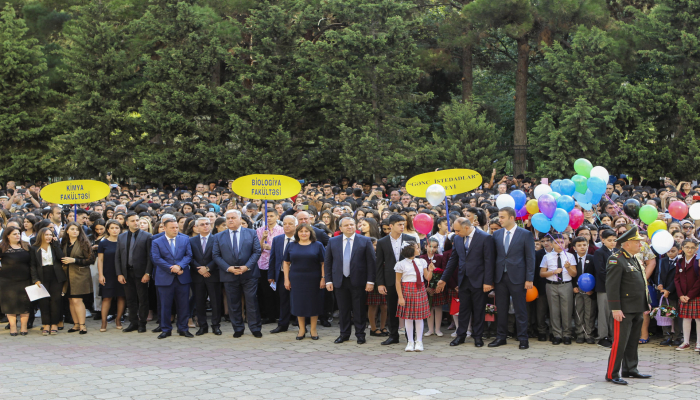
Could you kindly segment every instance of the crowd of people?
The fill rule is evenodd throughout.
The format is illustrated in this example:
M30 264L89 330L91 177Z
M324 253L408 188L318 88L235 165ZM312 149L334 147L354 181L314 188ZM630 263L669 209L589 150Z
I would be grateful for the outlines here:
M366 335L383 337L382 346L398 343L406 336L406 351L424 351L423 338L453 329L451 345L461 345L469 335L477 347L483 346L483 338L493 337L490 347L505 345L509 337L517 340L521 349L527 349L531 338L554 345L589 344L612 348L615 341L617 301L606 284L609 260L634 257L643 270L652 305L667 304L680 310L672 325L659 327L647 313L640 317L640 331L629 335L641 345L659 338L656 344L682 350L691 348L692 319L696 319L696 335L700 336L700 274L698 270L698 224L691 219L675 220L665 211L673 200L695 203L700 187L686 182L628 182L625 177L612 179L600 203L584 213L585 222L575 230L536 232L527 218L516 217L514 209L495 207L497 196L519 189L533 199L534 182L524 176L504 177L497 183L493 177L474 191L446 198L439 207L406 192L405 181L383 178L377 182L342 180L303 184L301 193L290 199L265 202L238 196L223 179L194 187L115 184L105 200L79 206L48 204L39 197L43 182L8 182L0 192L2 239L0 243L0 308L12 336L25 335L40 317L42 335L56 335L68 324L67 332L87 333L86 318L101 319L101 333L112 324L124 332L146 332L149 321L160 340L171 335L173 322L179 335L189 337L221 332L221 320L232 323L235 338L243 336L246 325L253 336L262 337L263 325L270 325L272 335L298 327L297 340L319 339L318 324L328 327L338 317L340 334L334 343L349 341L353 330L358 344L366 343ZM643 224L623 214L623 203L631 197L658 208L658 218L666 221L676 243L667 254L654 253ZM418 213L429 214L435 223L431 234L416 232L412 221ZM50 296L31 303L24 288L33 284L45 286ZM577 277L585 273L595 277L595 289L584 292L578 288ZM639 252L624 250L626 240L640 240ZM532 286L539 295L525 301ZM700 340L696 340L695 351L700 352Z

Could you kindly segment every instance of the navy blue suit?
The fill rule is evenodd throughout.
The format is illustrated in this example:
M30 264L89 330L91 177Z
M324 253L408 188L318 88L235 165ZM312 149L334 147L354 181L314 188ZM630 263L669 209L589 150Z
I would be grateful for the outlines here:
M280 313L278 325L284 328L288 328L291 316L290 293L284 285L284 271L282 266L284 258L284 244L288 237L284 234L273 237L270 253L268 277L276 282L276 292L278 293L280 304ZM289 243L294 242L292 237Z
M232 231L228 230L218 233L214 242L213 259L219 268L220 279L224 284L228 299L229 309L229 314L233 328L235 332L243 332L245 328L243 321L241 303L241 296L245 296L247 321L251 332L259 332L261 328L261 318L258 308L257 293L258 281L260 274L257 263L261 254L261 247L255 230L239 227L238 231L240 235L236 251L232 243ZM245 266L249 269L241 275L236 275L228 271L231 266Z
M200 328L207 326L206 317L206 302L207 296L211 299L210 303L212 308L212 326L216 327L220 326L222 293L221 288L219 267L213 260L213 251L215 239L215 234L210 233L204 251L202 248L202 239L201 235L190 238L190 242L192 250L191 275L192 277L192 289L194 296L197 318ZM200 265L209 269L210 277L206 278L199 273L198 268Z
M446 282L453 274L454 270L458 267L458 280L460 307L459 314L459 327L457 331L457 336L466 336L470 318L472 318L472 330L474 339L481 339L483 334L487 293L483 291L483 284L494 285L494 271L495 253L493 237L474 227L474 232L467 248L465 249L465 238L458 235L453 236L454 243L453 250L444 270L441 280Z
M170 321L172 313L171 311L173 300L175 300L177 311L177 327L180 332L188 332L189 306L189 298L191 279L189 265L192 259L192 253L188 236L179 233L175 239L175 253L172 252L168 236L164 235L152 241L152 256L155 268L154 279L160 298L160 326L163 332L169 332L173 329ZM170 266L179 265L182 269L183 273L179 275L170 272Z
M345 244L345 235L336 236L329 240L325 255L324 272L327 283L332 283L338 305L340 319L339 324L341 337L349 337L351 333L351 320L355 327L355 334L358 339L364 339L367 319L366 286L368 282L375 283L376 267L376 256L371 240L367 237L355 234L351 248L349 264L349 275L344 277L343 268Z

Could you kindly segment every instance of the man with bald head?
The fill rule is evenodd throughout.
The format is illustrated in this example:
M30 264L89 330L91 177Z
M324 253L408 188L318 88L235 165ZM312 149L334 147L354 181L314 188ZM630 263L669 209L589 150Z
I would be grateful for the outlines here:
M279 300L279 315L278 326L269 332L274 333L284 332L288 330L291 315L290 300L290 292L284 287L285 278L282 266L285 251L289 244L295 241L294 235L298 224L297 218L291 215L288 215L283 218L283 224L282 226L284 234L275 236L272 240L269 262L269 268L267 277L270 284L276 283L276 290Z
M467 218L457 218L453 225L455 233L453 240L453 250L437 288L438 293L443 291L446 283L457 269L458 273L458 282L460 306L459 315L459 325L456 333L456 337L449 345L454 346L464 343L470 319L472 319L472 335L476 347L483 347L483 336L486 300L487 295L494 287L495 248L492 236L485 233L481 230L475 228Z
M313 222L310 214L306 211L301 211L295 214L299 224L306 224L313 227L316 237L317 241L321 242L324 246L327 246L329 239L328 235L322 230L318 228L312 226Z

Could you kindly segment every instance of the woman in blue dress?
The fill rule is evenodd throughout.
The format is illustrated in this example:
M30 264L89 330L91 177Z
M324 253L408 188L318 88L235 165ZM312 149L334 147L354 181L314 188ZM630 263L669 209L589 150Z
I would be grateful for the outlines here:
M295 235L295 241L288 245L284 255L284 262L285 286L290 292L291 313L298 317L299 333L296 340L302 340L306 333L306 317L310 318L310 335L313 340L318 340L317 326L318 316L323 312L325 284L323 273L325 250L322 244L316 241L316 237L313 228L306 224L302 224L297 227Z

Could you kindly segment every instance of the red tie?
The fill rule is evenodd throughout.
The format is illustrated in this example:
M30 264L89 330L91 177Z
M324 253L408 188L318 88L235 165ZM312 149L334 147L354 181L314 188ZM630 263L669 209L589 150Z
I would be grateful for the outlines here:
M416 275L416 287L418 290L422 289L422 281L421 281L419 268L418 268L416 263L415 260L412 261Z

